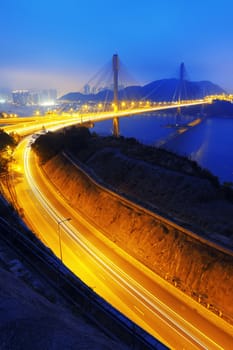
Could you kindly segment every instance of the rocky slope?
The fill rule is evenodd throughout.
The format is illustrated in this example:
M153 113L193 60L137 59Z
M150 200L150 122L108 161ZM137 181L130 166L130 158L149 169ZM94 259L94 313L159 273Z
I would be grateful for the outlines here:
M232 322L233 318L232 296L233 292L233 257L203 243L199 240L186 234L185 230L162 220L152 213L132 207L129 203L122 202L120 198L113 196L97 186L65 158L59 154L42 165L51 180L61 191L73 207L82 212L97 224L110 239L127 251L151 269L174 284L189 295ZM164 164L157 166L148 161L142 160L137 152L133 160L131 155L122 155L120 150L103 148L94 152L92 147L91 155L88 150L81 152L79 158L95 171L94 178L98 174L102 181L110 182L117 190L145 201L146 205L159 208L162 212L167 213L171 216L179 214L181 207L185 208L185 220L193 215L193 222L198 221L197 227L201 227L202 220L206 226L213 215L218 215L215 228L217 233L219 226L223 226L226 233L225 237L231 240L233 206L231 201L227 201L224 194L216 186L214 178L206 176L187 161L180 163L172 162L168 168L168 161L162 157ZM199 179L194 178L195 171L200 175ZM201 216L197 209L201 205ZM207 212L206 206L209 201L209 208Z
M194 162L190 162L188 159L177 157L162 150L158 150L157 159L148 155L140 154L135 155L133 151L128 147L127 152L115 147L105 147L100 150L93 153L85 162L103 181L115 188L121 193L125 194L160 213L191 229L195 232L207 237L233 243L233 222L232 218L233 208L233 202L228 200L224 192L225 188L219 188L216 178L209 176L208 171L205 175L205 170L201 171ZM150 151L150 147L145 147L145 154L146 150Z
M13 250L2 240L1 236L7 236L7 231L4 232L1 225L0 246L0 349L3 350L43 350L47 349L52 350L83 350L87 349L100 350L107 349L128 349L128 347L119 341L116 341L106 334L79 311L70 305L62 295L54 288L34 269L25 260L18 252ZM8 223L13 222L19 230L19 223L17 224L17 218L2 199L0 195L0 218L7 219Z

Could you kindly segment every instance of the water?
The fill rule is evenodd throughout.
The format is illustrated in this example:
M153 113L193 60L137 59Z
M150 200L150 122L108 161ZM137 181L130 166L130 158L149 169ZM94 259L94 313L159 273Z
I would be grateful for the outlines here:
M190 123L196 117L189 115L183 115L177 119L177 117L171 113L155 114L150 114L152 113L130 117L120 119L120 134L126 137L133 137L145 144L160 146L173 151L179 154L188 156L196 161L203 167L208 169L219 178L221 182L233 182L233 118L220 116L218 117L210 117L204 120L198 125L181 134L177 135L177 131L176 124L183 125ZM16 113L20 116L29 115L33 115L36 106L24 107L19 107L8 104L0 104L0 111L5 111L9 113ZM104 135L108 135L112 134L112 121L108 120L102 122L96 123L94 129L98 133Z
M211 171L214 175L218 176L221 182L233 182L233 118L227 117L210 117L205 119L199 124L189 129L185 132L181 134L177 134L176 122L185 125L195 118L192 116L182 116L178 122L174 115L145 115L130 117L120 119L120 134L127 137L134 137L143 143L157 146L160 145L165 148L173 151L179 154L188 156L192 159L197 161L201 166ZM98 133L107 135L112 133L112 121L106 121L95 124L94 130Z

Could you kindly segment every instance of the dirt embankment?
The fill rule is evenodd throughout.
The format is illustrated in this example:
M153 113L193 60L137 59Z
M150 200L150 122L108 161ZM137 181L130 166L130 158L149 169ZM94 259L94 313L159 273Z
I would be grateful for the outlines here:
M186 293L216 312L220 312L233 323L233 306L232 302L233 288L233 257L223 253L216 249L209 247L184 233L183 230L163 222L154 215L132 207L98 187L85 175L72 165L62 155L57 155L42 166L52 182L57 186L73 207L82 212L97 224L110 239L144 264L161 276L177 286Z

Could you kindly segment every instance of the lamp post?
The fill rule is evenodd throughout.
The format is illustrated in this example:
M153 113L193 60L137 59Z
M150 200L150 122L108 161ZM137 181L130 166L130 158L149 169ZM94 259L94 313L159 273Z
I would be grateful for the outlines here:
M60 220L57 222L58 226L58 231L59 241L60 257L61 262L63 261L62 252L61 237L60 225L65 222L68 221L72 220L70 219L72 218L66 218L61 220Z

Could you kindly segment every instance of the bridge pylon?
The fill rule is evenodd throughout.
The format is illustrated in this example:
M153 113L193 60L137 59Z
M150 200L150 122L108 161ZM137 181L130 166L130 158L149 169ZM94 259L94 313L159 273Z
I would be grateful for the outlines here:
M118 55L116 54L114 54L112 58L113 77L114 95L114 102L113 100L114 106L114 111L117 112L118 110L119 105L118 94L118 78L119 66L119 62ZM119 119L118 117L114 117L113 120L113 134L115 137L119 137Z
M185 68L184 63L183 61L180 65L180 69L179 82L179 101L181 100L181 96L183 91L182 92L183 85L184 87L185 73Z
M180 65L179 83L178 100L179 104L180 104L183 91L184 82L185 68L183 61ZM180 105L177 110L179 116L181 114L181 110Z

